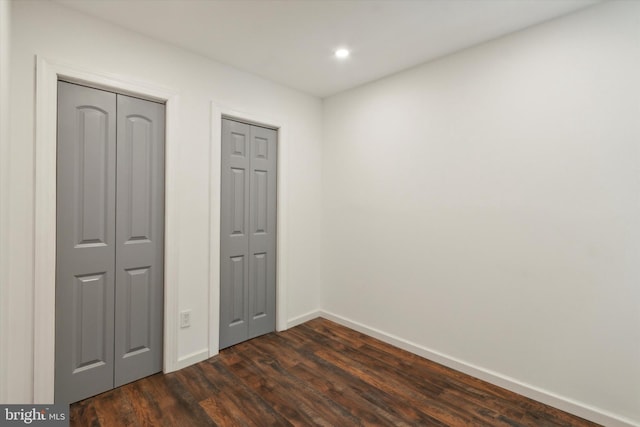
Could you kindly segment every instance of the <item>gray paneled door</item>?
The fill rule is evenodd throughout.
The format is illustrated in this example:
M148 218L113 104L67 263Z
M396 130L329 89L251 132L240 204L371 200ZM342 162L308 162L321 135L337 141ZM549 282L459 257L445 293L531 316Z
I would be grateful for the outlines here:
M152 102L64 82L58 82L56 298L56 324L55 403L74 402L162 370L164 206L164 105Z
M224 119L222 123L221 227L221 289L220 312L220 348L224 348L275 330L276 258L276 184L277 134L275 130Z

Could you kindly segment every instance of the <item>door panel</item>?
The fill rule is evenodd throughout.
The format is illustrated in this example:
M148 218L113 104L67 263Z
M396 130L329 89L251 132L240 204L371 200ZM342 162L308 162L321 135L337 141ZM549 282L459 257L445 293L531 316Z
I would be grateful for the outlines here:
M56 321L55 402L67 403L111 389L113 385L115 225L116 99L115 94L59 81L58 88L57 180L56 251Z
M231 235L242 236L245 234L245 229L246 199L245 195L246 185L245 179L246 173L245 169L235 168L231 168L230 183L231 188L229 196L230 200L230 209Z
M221 227L221 272L220 349L275 330L276 220L276 181L277 131L224 119L222 123Z
M249 241L250 260L251 288L249 295L250 316L249 321L249 339L275 330L276 260L276 182L277 134L275 130L251 126L251 174L253 178L251 187L250 222L252 226Z
M74 289L73 310L76 316L75 321L75 339L76 345L73 362L74 374L104 365L108 357L107 353L112 350L106 341L107 322L108 316L104 302L107 298L108 287L106 282L104 273L76 276Z
M223 120L222 129L221 221L221 271L220 340L220 348L224 348L247 339L249 328L248 316L249 268L248 256L249 252L249 236L246 232L249 228L249 187L250 182L247 178L251 160L248 156L250 136L250 126L242 123Z
M141 268L137 269L126 270L126 282L124 285L124 291L126 294L125 316L128 316L128 326L125 330L125 334L124 356L129 357L138 352L144 351L151 347L151 336L150 332L153 326L150 322L151 318L151 300L152 288L150 268Z
M253 270L253 286L251 291L253 292L251 311L252 309L252 320L256 320L261 317L266 316L268 312L267 281L268 274L267 271L268 258L266 253L254 254Z
M73 163L74 171L78 179L73 189L79 193L75 195L77 213L77 245L88 245L105 244L107 229L107 218L105 214L107 210L109 191L108 181L109 169L109 157L107 151L109 147L107 140L109 136L107 129L109 117L107 113L93 106L81 106L76 109L79 136L78 141L76 159Z
M164 105L121 95L117 95L117 114L118 120L117 149L116 266L115 300L116 304L115 331L115 387L160 371L162 367L163 297L164 203Z
M247 280L245 276L246 264L244 256L236 256L230 258L231 263L230 274L230 286L229 290L230 294L230 304L229 308L231 311L229 318L229 325L232 326L246 324L247 312L246 296L247 290L246 288Z

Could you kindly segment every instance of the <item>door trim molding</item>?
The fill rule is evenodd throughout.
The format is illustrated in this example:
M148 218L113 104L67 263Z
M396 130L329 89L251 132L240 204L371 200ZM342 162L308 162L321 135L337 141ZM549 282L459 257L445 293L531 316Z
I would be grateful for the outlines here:
M54 400L55 340L56 205L56 151L57 109L57 80L61 79L157 101L166 102L165 163L165 236L164 325L163 372L170 372L177 369L178 303L178 269L177 232L179 210L177 204L177 157L178 142L177 125L179 96L177 91L170 88L64 63L39 56L37 60L36 89L35 181L34 261L34 356L33 389L34 403L51 404Z
M220 215L221 143L221 122L223 118L233 119L257 125L276 129L278 133L277 138L278 151L277 162L277 200L276 209L277 213L276 274L276 331L287 330L287 292L288 276L287 261L289 252L287 215L288 211L288 196L287 179L289 164L288 124L285 119L271 117L263 114L247 112L221 105L215 102L211 102L210 169L210 213L209 308L209 358L219 353L220 279Z

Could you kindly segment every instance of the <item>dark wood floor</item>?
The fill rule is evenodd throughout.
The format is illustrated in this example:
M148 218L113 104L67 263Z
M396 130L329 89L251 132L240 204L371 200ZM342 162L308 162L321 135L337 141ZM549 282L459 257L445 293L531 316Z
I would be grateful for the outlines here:
M324 319L316 319L284 332L269 334L224 350L216 357L174 373L154 375L92 398L71 405L71 426L291 426L355 426L360 425L383 426L465 426L469 425L512 426L595 426L592 423L419 357Z

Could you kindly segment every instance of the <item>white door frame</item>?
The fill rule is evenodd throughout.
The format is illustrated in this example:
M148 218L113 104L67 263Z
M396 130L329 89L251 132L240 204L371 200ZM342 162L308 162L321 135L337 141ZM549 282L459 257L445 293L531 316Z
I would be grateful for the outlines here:
M210 268L209 317L209 357L213 356L219 353L220 299L220 216L221 199L220 195L222 134L221 129L222 119L227 118L277 129L277 203L276 210L277 214L276 273L276 330L281 331L287 329L287 287L288 231L287 210L288 202L287 175L289 164L288 126L285 120L242 111L212 102L211 106L210 197Z
M176 90L125 77L67 64L37 56L36 97L35 188L35 231L34 240L35 254L34 277L34 403L49 404L54 402L55 337L56 209L57 80L61 79L158 101L166 102L165 167L165 204L164 327L163 372L177 370L178 298L177 219L179 210L177 204L177 157L178 139L177 128L178 96Z

